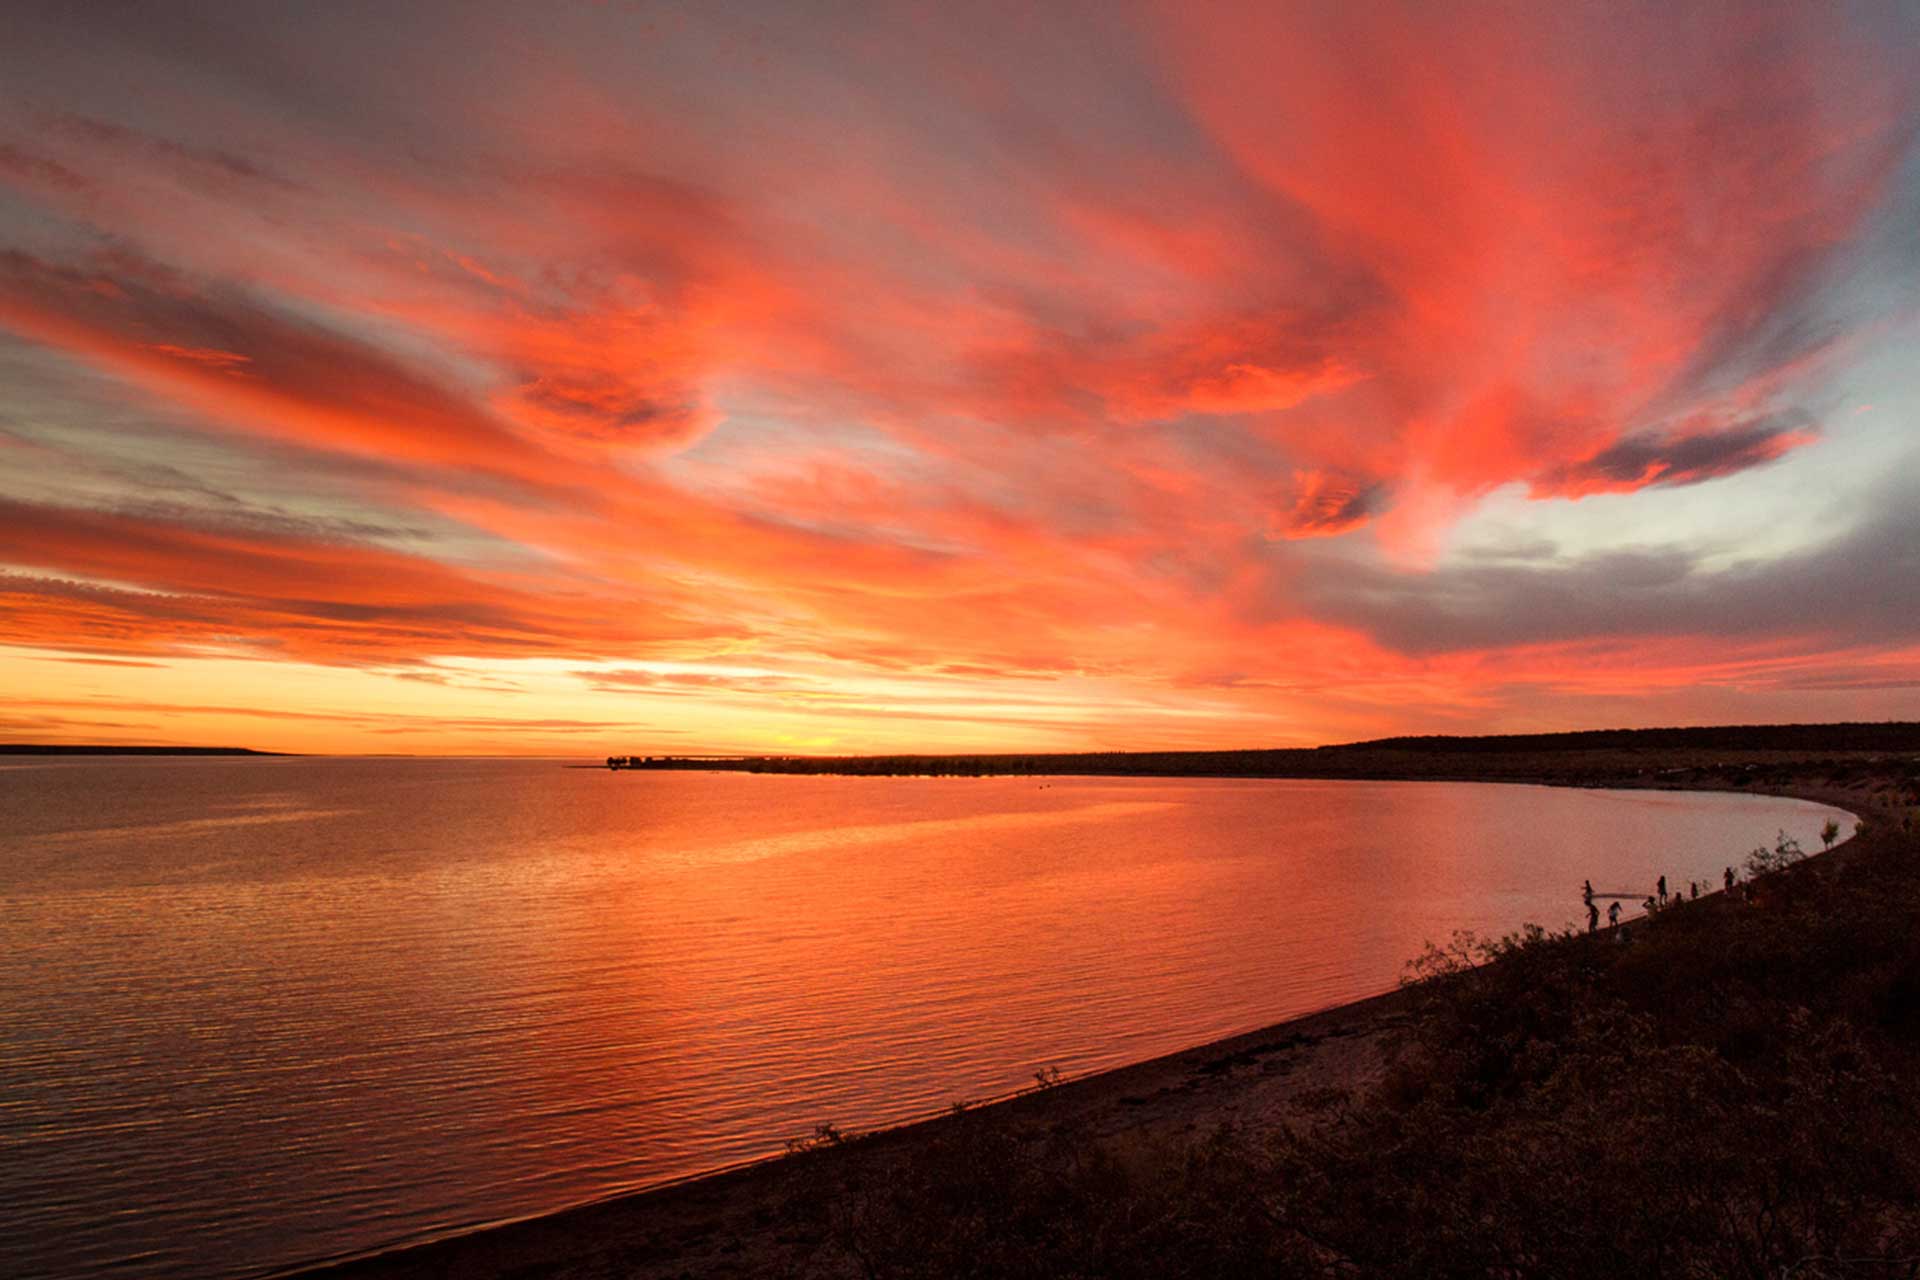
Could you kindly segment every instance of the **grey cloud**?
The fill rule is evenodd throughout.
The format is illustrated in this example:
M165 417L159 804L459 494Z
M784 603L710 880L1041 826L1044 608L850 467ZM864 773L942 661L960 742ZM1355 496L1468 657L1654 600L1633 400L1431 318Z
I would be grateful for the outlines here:
M82 195L91 195L97 188L92 180L70 167L45 155L10 144L0 144L0 176L9 176L20 181Z
M297 192L303 185L223 148L190 145L85 115L71 114L59 118L54 125L55 130L84 142L121 153L151 156L183 176L188 176L219 189L227 190L238 184L265 184Z
M1384 505L1388 491L1385 485L1360 481L1345 477L1319 477L1300 492L1293 510L1280 520L1285 535L1296 537L1338 533L1350 528L1374 514Z
M1552 559L1559 553L1558 543L1546 539L1508 540L1499 544L1477 546L1466 549L1463 553L1465 558L1479 562L1543 561Z
M202 505L159 499L115 503L106 509L109 513L131 519L182 526L207 531L326 542L365 542L428 541L434 533L423 524L380 521L353 517L294 512L284 508L264 506L197 484L190 490L215 502L217 510Z
M1664 436L1642 434L1626 437L1586 459L1561 465L1534 480L1535 493L1581 492L1599 488L1690 485L1729 475L1773 461L1794 444L1794 438L1814 431L1813 418L1798 410L1763 416L1719 430Z
M1552 561L1475 563L1424 573L1363 564L1344 554L1309 558L1293 588L1298 605L1314 618L1359 628L1397 652L1422 654L1611 637L1659 635L1761 636L1833 634L1855 644L1920 641L1920 485L1903 479L1872 496L1864 520L1822 546L1788 556L1718 569L1703 568L1696 553L1670 546Z

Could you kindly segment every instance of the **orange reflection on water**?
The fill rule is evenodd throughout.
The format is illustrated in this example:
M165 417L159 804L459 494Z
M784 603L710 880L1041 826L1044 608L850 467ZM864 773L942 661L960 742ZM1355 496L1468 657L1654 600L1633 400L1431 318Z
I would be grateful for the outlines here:
M1576 919L1579 881L1626 888L1708 876L1783 825L1810 846L1827 810L1762 798L1434 784L1082 779L865 779L565 770L543 762L337 760L77 762L6 774L9 831L0 844L0 982L11 1015L0 1048L11 1104L0 1115L0 1197L31 1251L8 1260L11 1275L61 1275L121 1264L134 1276L206 1275L213 1256L233 1274L432 1235L460 1224L521 1215L767 1153L822 1121L858 1128L1017 1087L1050 1063L1072 1074L1134 1060L1389 986L1427 938Z

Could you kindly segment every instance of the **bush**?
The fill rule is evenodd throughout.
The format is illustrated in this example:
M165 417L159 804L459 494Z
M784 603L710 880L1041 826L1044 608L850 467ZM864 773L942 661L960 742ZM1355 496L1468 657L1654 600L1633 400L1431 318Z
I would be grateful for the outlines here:
M1493 942L1462 935L1424 953L1409 973L1413 1014L1385 1084L1365 1098L1324 1091L1287 1123L1263 1133L1227 1128L1187 1142L1096 1141L1076 1129L1028 1130L992 1109L958 1115L882 1177L846 1174L821 1189L826 1265L868 1276L1163 1277L1209 1276L1748 1277L1916 1274L1920 1232L1920 949L1913 940L1920 890L1887 833L1878 854L1814 873L1785 834L1747 861L1766 902L1707 901L1636 926L1633 942L1530 928Z
M1770 850L1764 846L1756 847L1748 856L1745 863L1748 879L1756 879L1783 870L1802 860L1805 856L1798 842L1780 830L1774 847Z

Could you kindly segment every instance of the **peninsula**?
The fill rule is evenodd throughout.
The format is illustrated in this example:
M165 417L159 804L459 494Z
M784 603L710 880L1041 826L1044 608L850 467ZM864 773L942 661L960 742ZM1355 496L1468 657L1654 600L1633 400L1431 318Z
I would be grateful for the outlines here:
M273 757L290 755L295 753L254 750L249 748L216 746L136 746L105 744L62 744L0 743L0 755L91 756L181 756L204 757Z

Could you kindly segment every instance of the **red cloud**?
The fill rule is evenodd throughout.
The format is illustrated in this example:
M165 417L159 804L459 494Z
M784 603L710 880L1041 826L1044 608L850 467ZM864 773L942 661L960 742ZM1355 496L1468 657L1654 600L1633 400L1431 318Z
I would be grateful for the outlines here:
M119 257L88 270L58 267L18 252L0 253L0 325L47 343L179 400L237 431L400 462L448 466L543 484L577 478L569 469L451 391L406 368L379 349L231 294L207 292L156 264Z
M817 24L747 77L691 29L642 46L610 13L604 50L634 61L613 80L585 49L497 62L497 85L399 59L369 67L359 112L168 74L160 121L120 122L87 85L0 126L0 180L34 229L0 252L0 327L124 384L127 400L166 408L151 436L73 477L27 470L5 515L11 636L47 645L143 651L203 643L373 666L464 654L613 659L749 650L756 668L815 662L843 674L1040 673L1120 684L1198 715L1293 716L1310 688L1327 722L1358 725L1417 693L1472 707L1520 672L1395 654L1317 616L1302 583L1317 563L1421 545L1492 489L1521 483L1537 499L1704 483L1785 457L1812 437L1800 407L1863 339L1839 289L1905 155L1909 93L1873 30L1788 8L1747 10L1710 30L1657 13L1502 9L1467 24L1418 7L1195 5L1118 13L1093 42L1076 22L1038 15L1016 49L985 30L905 45ZM235 532L220 510L285 503L292 457L371 477L352 500L383 515L419 513L440 535L387 546ZM167 509L144 505L140 467L181 420L225 443L220 475ZM141 88L157 55L98 30L34 46L55 62L81 47ZM505 37L474 16L451 26L461 49ZM347 74L315 40L307 72L323 87Z
M669 640L684 645L730 633L686 614L684 606L664 596L645 609L634 609L634 589L618 605L524 573L465 573L436 561L371 545L203 527L103 513L0 502L0 540L20 569L0 577L0 611L10 643L129 652L182 652L197 646L234 646L313 662L376 665L415 662L436 652L526 656L569 653L582 657L646 652Z

